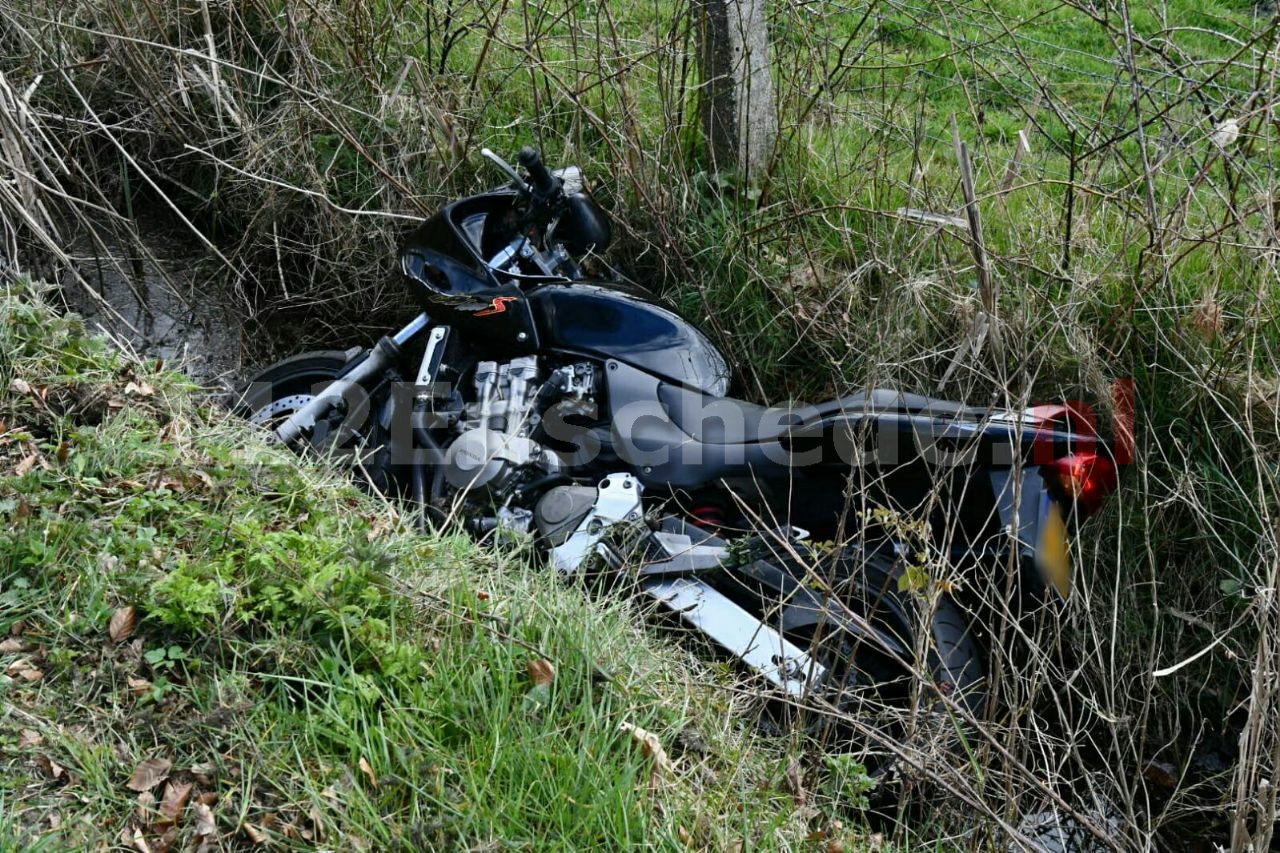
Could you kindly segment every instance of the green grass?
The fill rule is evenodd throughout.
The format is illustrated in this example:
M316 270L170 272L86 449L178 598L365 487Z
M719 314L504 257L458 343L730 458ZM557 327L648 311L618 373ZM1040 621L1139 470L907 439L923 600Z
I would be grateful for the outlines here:
M244 426L196 405L183 379L124 358L48 308L29 284L6 284L0 307L0 634L7 642L0 658L0 850L119 850L145 840L152 849L238 849L261 836L276 849L396 850L685 848L685 841L717 850L741 840L754 849L793 849L841 812L838 784L825 792L814 769L815 801L802 808L780 788L785 743L762 743L735 709L731 677L658 639L626 601L596 600L535 565L528 553L409 532L395 509L262 442ZM659 773L623 722L654 732L676 762L676 772ZM168 768L146 793L127 787L139 764L163 758ZM186 790L174 822L165 818L164 795ZM213 824L202 825L197 803L206 805ZM134 607L135 623L116 615Z

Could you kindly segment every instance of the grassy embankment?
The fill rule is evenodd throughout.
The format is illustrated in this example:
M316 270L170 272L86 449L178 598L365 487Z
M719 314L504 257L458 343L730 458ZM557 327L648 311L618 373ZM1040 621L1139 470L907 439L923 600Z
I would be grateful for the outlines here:
M425 537L408 530L396 509L277 449L219 411L201 408L183 379L124 357L71 318L58 318L29 284L9 282L0 293L0 804L0 851L245 849L444 850L502 847L614 850L640 846L785 847L832 826L835 791L813 777L804 807L780 787L787 761L780 744L760 744L736 725L727 677L645 631L641 615L618 601L600 601L533 566L526 552L479 548L462 539ZM667 758L653 756L622 724L650 731Z

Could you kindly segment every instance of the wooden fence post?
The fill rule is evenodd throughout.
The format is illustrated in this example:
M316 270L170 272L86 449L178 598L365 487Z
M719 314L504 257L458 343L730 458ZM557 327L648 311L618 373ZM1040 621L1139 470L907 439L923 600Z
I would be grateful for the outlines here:
M778 131L774 89L771 72L764 0L694 0L693 12L697 16L701 81L700 108L702 126L709 146L713 171L735 171L745 183L767 172Z

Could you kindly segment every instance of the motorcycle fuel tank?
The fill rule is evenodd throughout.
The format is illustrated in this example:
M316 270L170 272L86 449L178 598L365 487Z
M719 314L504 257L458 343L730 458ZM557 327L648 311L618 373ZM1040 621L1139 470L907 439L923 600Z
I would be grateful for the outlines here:
M567 285L550 284L539 287L528 295L542 346L595 356L602 359L615 359L645 372L713 396L722 396L728 391L730 372L726 360L704 334L673 311L660 305L642 288L621 284L575 282Z

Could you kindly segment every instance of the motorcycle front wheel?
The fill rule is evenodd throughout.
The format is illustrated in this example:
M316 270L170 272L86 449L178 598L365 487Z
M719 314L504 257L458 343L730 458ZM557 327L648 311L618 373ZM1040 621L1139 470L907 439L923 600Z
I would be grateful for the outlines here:
M230 398L230 407L233 412L256 426L270 430L304 407L341 375L349 360L346 352L329 350L301 353L277 362L255 375ZM390 484L390 470L382 448L381 431L374 418L368 417L372 401L360 400L358 413L344 412L338 420L343 423L335 432L327 425L312 434L311 449L328 457L339 456L348 460L358 472L357 481L377 491L386 491Z
M231 408L234 413L255 425L267 428L282 421L302 408L339 375L347 361L346 353L339 351L317 351L295 355L274 364L255 375L231 397Z

